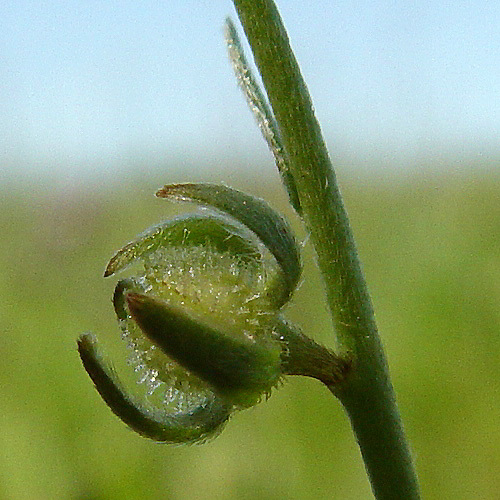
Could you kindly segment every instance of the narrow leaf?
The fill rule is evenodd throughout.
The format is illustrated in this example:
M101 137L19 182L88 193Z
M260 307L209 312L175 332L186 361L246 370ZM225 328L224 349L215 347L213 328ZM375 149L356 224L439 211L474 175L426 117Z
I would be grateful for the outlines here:
M248 64L236 29L231 19L227 17L225 25L225 37L230 61L236 76L239 85L246 99L248 105L255 118L265 140L274 157L275 162L289 196L291 205L300 214L300 203L295 183L289 168L289 160L281 139L278 125L264 95Z

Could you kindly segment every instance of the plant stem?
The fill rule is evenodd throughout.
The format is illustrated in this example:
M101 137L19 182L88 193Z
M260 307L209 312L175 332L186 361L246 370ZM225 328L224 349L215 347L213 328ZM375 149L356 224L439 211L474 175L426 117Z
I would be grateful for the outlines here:
M233 0L251 48L280 130L284 146L290 162L290 170L298 192L303 218L317 254L318 264L323 278L336 336L337 353L354 363L350 373L341 385L328 387L344 405L359 444L375 497L379 499L418 499L419 495L416 475L398 411L385 357L376 327L373 310L361 268L349 223L326 146L311 101L278 11L272 0Z

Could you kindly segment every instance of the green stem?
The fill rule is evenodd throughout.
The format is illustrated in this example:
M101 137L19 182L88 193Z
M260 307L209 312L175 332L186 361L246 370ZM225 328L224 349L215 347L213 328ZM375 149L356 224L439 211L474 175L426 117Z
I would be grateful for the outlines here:
M419 495L416 475L398 411L385 357L375 324L373 310L355 246L348 219L337 184L331 161L317 121L309 94L288 40L286 32L273 0L233 0L250 45L280 130L284 146L290 162L290 170L297 189L305 223L316 251L336 334L336 346L338 354L350 359L353 365L349 375L340 386L331 386L330 390L340 399L346 410L361 450L376 499L418 499Z

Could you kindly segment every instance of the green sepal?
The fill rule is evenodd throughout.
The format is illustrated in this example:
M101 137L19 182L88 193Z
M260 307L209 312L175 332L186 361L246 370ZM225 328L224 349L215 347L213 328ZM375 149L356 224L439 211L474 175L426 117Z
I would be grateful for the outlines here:
M237 337L223 330L222 325L210 324L208 318L198 319L193 312L172 305L164 301L144 295L128 292L125 297L131 315L146 336L168 356L189 371L205 381L230 403L240 407L248 407L257 403L263 394L267 394L281 377L281 345L273 343L262 345L240 333Z
M135 259L149 255L161 247L176 246L199 246L210 245L219 252L229 252L241 258L242 262L252 262L260 259L261 255L252 234L241 227L234 226L228 219L217 214L189 214L172 219L151 227L139 235L131 242L115 253L107 265L104 276L108 277L130 265Z
M137 288L134 279L122 279L116 284L115 289L113 295L113 304L116 315L118 319L124 321L128 319L128 313L126 309L125 294L127 291L131 291Z
M172 443L193 443L205 440L221 430L224 424L228 419L232 410L231 405L214 395L201 401L196 408L189 410L169 413L150 410L144 407L127 395L112 369L102 359L97 349L97 341L94 335L88 334L82 334L78 340L78 350L84 367L102 398L113 412L117 416L132 429L141 435L159 442Z
M190 201L214 208L232 217L254 232L275 258L281 269L280 279L271 284L275 297L275 305L280 307L287 302L298 284L301 272L300 249L289 225L282 217L263 200L237 190L221 185L202 183L196 184L187 183L167 185L157 191L156 196L181 201Z

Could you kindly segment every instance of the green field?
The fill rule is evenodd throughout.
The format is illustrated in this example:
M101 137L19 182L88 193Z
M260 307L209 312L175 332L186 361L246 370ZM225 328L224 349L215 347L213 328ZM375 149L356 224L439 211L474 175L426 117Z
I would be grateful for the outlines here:
M114 278L102 279L103 268L113 252L142 230L175 212L168 203L151 197L158 184L154 183L103 190L73 187L53 189L17 186L0 187L0 278L0 500L247 499L332 499L355 500L372 498L361 460L340 404L316 381L293 377L266 402L234 416L218 439L200 446L168 447L140 438L119 422L102 402L80 364L75 339L83 330L97 333L121 373L128 371L111 303ZM500 176L493 172L474 175L435 175L383 183L344 181L345 198L368 281L408 436L415 456L425 499L496 500L500 499ZM312 336L330 346L333 339L310 249L306 244L305 280L286 314ZM266 197L286 213L283 193L264 193L258 179L233 185ZM130 387L136 389L129 372Z

